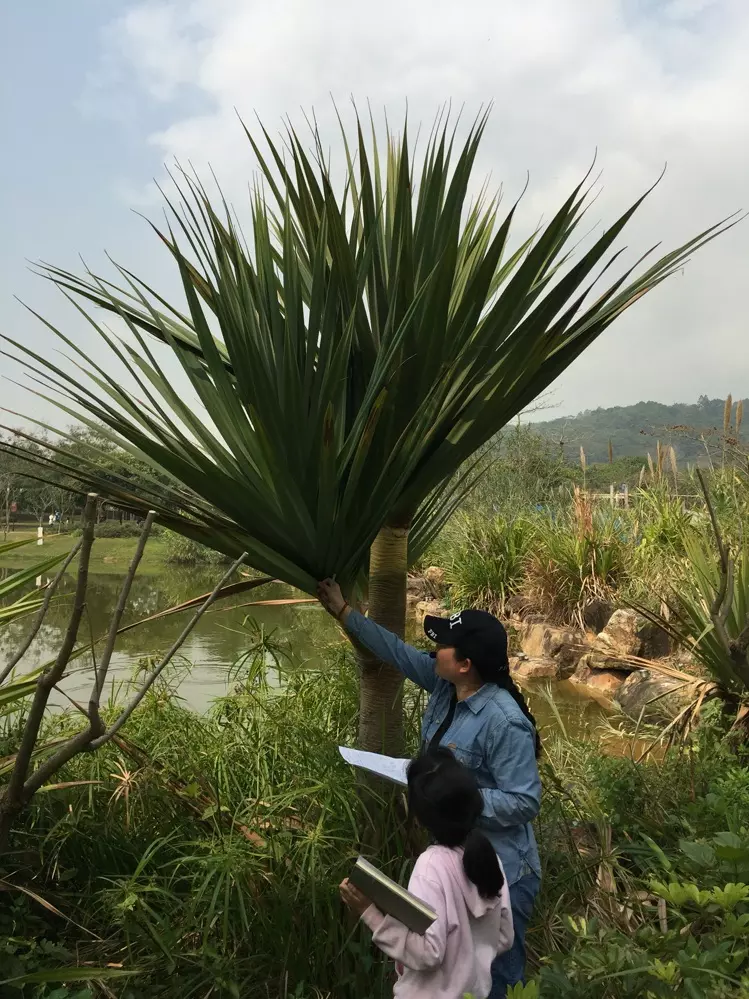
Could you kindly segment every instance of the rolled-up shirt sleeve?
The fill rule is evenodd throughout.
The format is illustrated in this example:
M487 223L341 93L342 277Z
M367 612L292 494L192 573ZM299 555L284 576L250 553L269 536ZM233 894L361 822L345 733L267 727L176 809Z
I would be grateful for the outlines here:
M481 789L484 805L483 818L499 827L522 825L535 819L539 812L541 800L541 783L535 756L535 740L533 734L523 726L508 719L506 724L493 728L487 737L485 750L487 766L494 780L495 786Z
M404 642L394 634L367 618L357 611L351 609L345 620L345 628L349 635L380 659L398 669L407 677L419 686L430 692L435 689L437 678L435 673L433 657Z

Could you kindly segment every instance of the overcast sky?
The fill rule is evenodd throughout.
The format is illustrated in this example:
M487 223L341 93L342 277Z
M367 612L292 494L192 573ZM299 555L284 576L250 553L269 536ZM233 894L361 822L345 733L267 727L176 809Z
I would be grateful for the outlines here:
M667 173L630 228L626 240L633 253L658 240L671 247L749 203L749 4L744 0L385 0L373 4L350 0L142 0L40 0L16 5L4 0L0 17L2 92L0 330L44 352L56 349L51 336L13 300L19 295L87 347L91 336L48 285L28 273L26 259L44 259L74 269L78 255L102 267L104 250L170 294L176 286L168 259L136 211L158 219L160 202L152 180L163 177L163 163L192 161L201 173L210 164L235 202L242 199L254 164L234 111L250 120L255 112L273 129L285 113L301 124L301 110L315 109L324 131L331 127L331 96L344 108L351 96L399 120L408 101L409 119L429 123L444 100L472 114L490 100L494 105L477 169L514 199L531 176L518 221L523 232L557 208L597 155L603 184L591 217L604 225L656 179L667 161ZM698 254L683 273L639 303L564 374L555 389L556 415L646 399L695 401L700 394L749 396L749 352L746 348L749 219ZM5 381L0 385L0 404L25 412L41 412L28 393ZM0 372L16 375L1 357Z

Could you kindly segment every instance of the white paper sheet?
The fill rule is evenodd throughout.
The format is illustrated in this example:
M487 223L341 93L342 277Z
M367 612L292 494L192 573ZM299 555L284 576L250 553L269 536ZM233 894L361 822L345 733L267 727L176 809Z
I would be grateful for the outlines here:
M341 746L339 746L339 751L346 762L376 774L401 786L407 786L406 767L411 760L391 757Z

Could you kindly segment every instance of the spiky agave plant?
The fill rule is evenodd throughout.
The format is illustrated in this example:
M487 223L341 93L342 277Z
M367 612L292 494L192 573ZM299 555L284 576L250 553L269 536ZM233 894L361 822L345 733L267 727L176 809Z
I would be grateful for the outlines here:
M447 120L438 120L418 162L413 160L406 126L399 138L389 131L382 156L373 125L369 140L359 119L352 137L341 127L344 182L337 186L317 126L313 126L311 154L290 126L283 144L246 131L262 172L251 202L252 238L248 243L222 195L215 206L196 177L181 173L167 230L157 232L176 262L184 291L184 305L172 305L130 271L119 266L120 285L89 272L83 278L50 266L42 270L72 299L138 388L136 400L111 365L98 366L75 341L47 322L48 327L74 354L72 372L15 341L16 352L68 416L86 423L101 422L123 450L123 466L132 454L171 474L173 485L133 483L100 473L95 459L72 462L63 438L47 463L119 506L140 512L153 508L164 525L230 555L246 550L255 567L310 592L320 577L335 574L348 593L369 566L369 603L371 616L397 632L404 630L409 531L413 553L431 537L445 515L442 487L486 441L526 406L632 303L682 267L687 256L733 223L720 222L632 277L639 260L589 303L590 288L620 254L608 252L644 198L639 199L573 264L569 254L589 195L583 180L549 222L509 252L514 205L501 217L499 197L470 199L470 181L487 115L480 115L460 147ZM361 742L374 749L399 743L399 677L363 662ZM198 401L196 406L175 388L173 371L157 358L153 341L166 343ZM86 301L102 307L124 323L126 337L117 337L83 309Z

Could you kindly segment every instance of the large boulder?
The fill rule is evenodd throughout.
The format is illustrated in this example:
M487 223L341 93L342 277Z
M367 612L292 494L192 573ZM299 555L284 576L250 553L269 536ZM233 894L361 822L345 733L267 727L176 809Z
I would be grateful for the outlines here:
M626 676L636 667L627 663L617 656L608 654L593 650L585 653L579 660L578 665L579 670L597 671L614 670L621 672Z
M586 647L585 638L582 632L553 626L544 622L527 622L523 628L521 634L521 647L524 655L532 659L555 659L558 666L558 674L562 679L572 675Z
M560 668L557 660L547 657L536 657L519 656L510 658L510 667L514 676L521 680L560 679Z
M695 685L652 670L642 669L631 673L617 691L614 701L629 718L655 724L671 721L692 702L695 696Z
M589 692L612 703L619 690L629 675L626 671L614 669L592 669L585 664L588 657L583 657L577 669L570 679L573 684L584 687Z
M612 614L603 630L597 636L594 643L594 649L600 653L623 657L656 658L667 655L670 650L668 637L664 631L631 609L618 609Z

